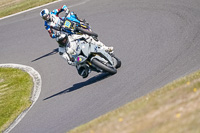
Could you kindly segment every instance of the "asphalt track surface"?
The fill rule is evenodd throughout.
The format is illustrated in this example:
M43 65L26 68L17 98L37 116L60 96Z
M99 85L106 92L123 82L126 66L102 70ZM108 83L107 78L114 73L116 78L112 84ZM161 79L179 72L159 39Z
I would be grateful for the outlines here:
M92 73L87 79L83 79L77 74L76 69L69 65L61 58L57 52L57 45L54 39L50 39L48 34L43 25L43 21L39 15L41 8L9 18L0 21L0 63L13 63L27 65L32 67L39 72L42 78L42 90L39 99L29 112L15 128L10 133L63 133L71 129L119 107L160 87L176 79L199 69L200 65L200 0L194 0L126 0L66 0L46 7L52 9L58 8L63 4L68 5L72 11L76 12L80 18L85 18L91 25L94 31L99 34L99 39L107 45L114 46L116 55L122 60L122 66L116 75L110 76L102 74Z

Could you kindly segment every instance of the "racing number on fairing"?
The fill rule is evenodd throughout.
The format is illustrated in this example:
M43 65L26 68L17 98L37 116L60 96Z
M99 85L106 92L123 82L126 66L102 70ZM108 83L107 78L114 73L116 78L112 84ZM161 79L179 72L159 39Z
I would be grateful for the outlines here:
M71 22L67 20L66 20L64 25L66 26L64 27L70 28L71 24Z

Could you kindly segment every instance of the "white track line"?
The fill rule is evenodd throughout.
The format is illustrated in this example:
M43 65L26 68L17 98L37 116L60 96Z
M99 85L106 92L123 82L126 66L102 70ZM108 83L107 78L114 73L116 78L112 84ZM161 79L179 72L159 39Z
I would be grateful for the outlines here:
M10 15L5 17L1 18L0 19L1 20L15 16L23 13L37 9L45 6L53 4L64 0L58 0L47 4L32 8L21 12ZM85 0L85 1L78 3L74 5L68 6L69 8L81 5L86 3L90 1L91 0Z
M7 67L20 69L25 71L33 78L34 86L31 99L32 103L32 105L27 109L20 114L14 121L3 133L7 133L11 131L22 119L25 116L35 103L39 97L41 90L42 81L41 78L40 74L35 70L32 68L31 67L17 64L0 64L0 67ZM38 9L38 8L46 6L52 4L62 1L64 0L58 0L54 2L53 2L40 6L23 11L18 13L14 14L1 18L0 19L1 20L18 15L32 10ZM68 6L69 8L81 5L86 3L90 1L91 0L85 0L85 1L78 3L74 5Z
M10 15L5 17L1 18L0 19L1 20L11 17L24 13L30 11L37 9L41 7L42 7L53 4L64 0L59 0L49 3L36 7L23 11Z
M0 64L0 67L4 67L15 68L20 69L26 72L33 78L34 86L32 91L31 102L32 100L32 105L27 109L20 114L14 121L3 133L7 133L11 131L22 119L28 112L33 106L39 97L41 90L42 82L40 74L34 69L31 67L23 65L15 64Z
M90 1L91 0L85 0L85 1L78 3L74 5L68 6L69 8L81 5L86 3Z

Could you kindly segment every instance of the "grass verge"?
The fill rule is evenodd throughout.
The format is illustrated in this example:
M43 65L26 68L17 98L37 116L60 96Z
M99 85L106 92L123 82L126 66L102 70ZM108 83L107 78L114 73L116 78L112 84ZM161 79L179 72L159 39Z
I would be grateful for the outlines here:
M32 79L27 73L17 69L7 68L0 68L0 132L1 132L7 128L21 112L28 108L31 104L30 98L33 84ZM0 18L16 13L22 11L38 6L51 2L56 1L57 0L0 0Z
M88 123L74 129L67 133L200 133L200 105L199 107L200 99L200 71L177 80L165 86L164 87L153 92L134 101L127 104L126 105L106 114Z
M22 11L38 6L51 2L55 1L57 0L1 0L0 3L0 18L9 15Z
M33 85L33 83L32 79L29 74L21 70L12 68L0 68L0 132L1 132L7 128L21 112L28 108L31 104L31 103L30 99Z

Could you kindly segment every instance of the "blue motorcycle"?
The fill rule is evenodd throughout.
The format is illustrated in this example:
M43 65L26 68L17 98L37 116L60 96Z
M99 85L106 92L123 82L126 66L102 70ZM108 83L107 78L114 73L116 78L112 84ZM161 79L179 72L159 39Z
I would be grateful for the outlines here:
M69 34L75 34L73 33L80 34L87 34L89 35L97 38L98 36L98 34L94 33L91 28L89 24L89 22L88 24L85 20L82 22L80 22L74 14L70 13L71 14L66 14L66 15L63 19L64 21L62 22L64 22L61 30L67 32Z

